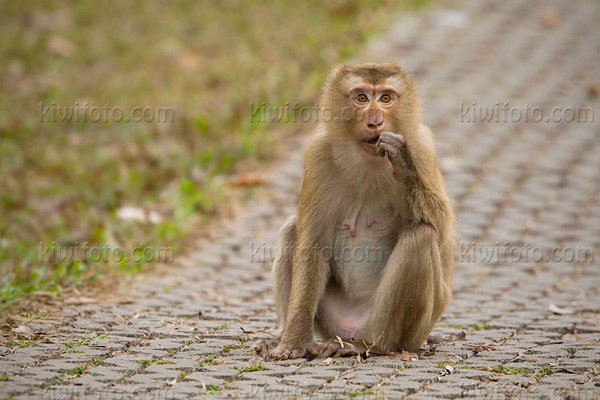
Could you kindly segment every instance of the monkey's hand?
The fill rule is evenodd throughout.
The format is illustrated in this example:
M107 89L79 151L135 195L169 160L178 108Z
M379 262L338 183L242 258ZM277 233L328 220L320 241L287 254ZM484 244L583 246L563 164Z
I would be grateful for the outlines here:
M417 174L403 135L387 131L381 133L380 137L376 145L376 149L378 154L383 157L387 155L388 158L393 167L394 175L398 180L416 178Z
M352 357L360 355L365 359L367 358L369 354L376 354L370 350L372 350L372 346L368 346L365 341L351 340L332 339L326 342L325 342L319 346L319 353L317 358L330 358L344 357L348 356Z

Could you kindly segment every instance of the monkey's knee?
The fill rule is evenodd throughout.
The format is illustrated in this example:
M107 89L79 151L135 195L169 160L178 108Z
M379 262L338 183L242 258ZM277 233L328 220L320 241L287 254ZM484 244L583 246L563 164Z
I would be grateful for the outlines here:
M276 283L280 276L288 277L288 269L290 275L296 243L296 215L291 215L286 220L280 229L277 236L277 245L273 267L273 272Z
M373 315L369 322L368 337L384 352L403 350L413 351L419 348L433 327L439 316L439 311L445 309L445 302L441 301L442 279L440 254L435 230L430 225L422 224L402 230L397 244L388 261L378 291Z
M420 224L410 228L403 232L402 233L407 243L412 248L409 250L422 253L422 256L428 256L433 248L437 248L436 235L435 229L430 224Z
M295 214L288 217L284 222L277 235L277 240L278 244L289 243L294 245L296 240L296 220L297 218Z

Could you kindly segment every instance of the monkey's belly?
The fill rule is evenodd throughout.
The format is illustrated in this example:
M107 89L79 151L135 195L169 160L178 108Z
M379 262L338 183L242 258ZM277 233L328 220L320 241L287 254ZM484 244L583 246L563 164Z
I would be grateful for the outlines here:
M394 247L397 237L396 232L387 232L364 229L357 231L355 238L343 230L338 233L334 246L332 268L333 278L340 284L340 288L353 300L363 300L373 295L373 291L380 279L381 274Z
M394 247L397 235L393 232L381 237L381 230L377 233L375 238L368 235L369 231L358 232L354 238L349 234L338 234L334 248L334 260L332 264L332 276L319 305L318 314L325 323L324 330L325 335L331 337L339 336L346 339L363 339L365 325L370 315L375 291L381 278L381 274Z
M338 336L344 339L360 339L364 338L364 329L370 314L372 305L371 299L363 300L353 300L348 298L335 281L328 284L328 285L319 305L317 315L321 327L320 332L324 339L330 339Z

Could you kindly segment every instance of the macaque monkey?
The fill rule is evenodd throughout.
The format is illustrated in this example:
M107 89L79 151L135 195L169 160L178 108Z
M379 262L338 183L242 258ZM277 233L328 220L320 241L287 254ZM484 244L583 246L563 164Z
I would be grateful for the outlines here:
M333 357L363 354L382 354L400 350L414 351L422 345L450 300L454 266L454 215L436 160L433 133L421 123L420 102L414 86L406 72L394 63L371 64L342 65L332 72L324 89L321 105L334 117L322 122L308 141L304 153L304 176L297 213L287 219L278 234L278 249L284 250L273 264L274 290L280 333L276 339L261 341L254 348L259 355L278 360L310 356ZM319 346L314 340L315 333L327 341Z

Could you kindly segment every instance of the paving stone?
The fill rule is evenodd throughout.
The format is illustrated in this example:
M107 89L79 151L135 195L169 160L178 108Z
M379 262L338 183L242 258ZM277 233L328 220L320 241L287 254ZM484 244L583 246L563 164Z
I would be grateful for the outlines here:
M25 347L0 347L0 374L8 374L10 381L0 382L0 398L84 398L88 399L259 398L391 398L598 398L600 273L598 266L600 242L600 158L597 123L461 122L461 104L491 105L508 101L515 106L527 104L549 110L557 106L597 106L597 100L587 96L586 84L598 81L600 27L597 23L600 2L583 0L574 7L566 0L544 2L456 0L452 4L464 26L456 27L439 22L446 3L434 2L420 13L398 16L387 31L364 50L368 60L395 60L404 65L416 80L424 106L424 118L437 134L438 157L446 185L458 212L457 232L463 236L455 254L458 261L453 288L455 298L433 332L447 338L465 331L465 341L448 341L421 349L419 359L407 364L391 356L371 357L363 364L349 358L328 366L321 360L264 361L252 354L252 341L276 335L275 305L271 289L270 260L252 261L251 244L274 246L276 233L287 216L295 212L301 178L301 145L304 139L264 174L277 184L249 200L209 238L200 238L190 256L190 265L178 267L177 273L143 277L130 288L132 302L65 306L58 318L31 321L29 327L52 340ZM518 261L501 257L512 249L526 246L548 255L553 248L594 248L595 261L535 261L519 255ZM561 19L555 28L541 26L545 9L555 9ZM490 370L498 365L528 372L500 375ZM496 251L489 259L463 246ZM553 373L534 380L536 370L551 367ZM549 311L549 304L575 312L560 314ZM453 363L455 370L448 375L437 364ZM68 372L85 365L84 375L71 377ZM44 387L56 377L65 377L64 384ZM82 344L66 351L64 343ZM237 371L254 366L257 370Z

